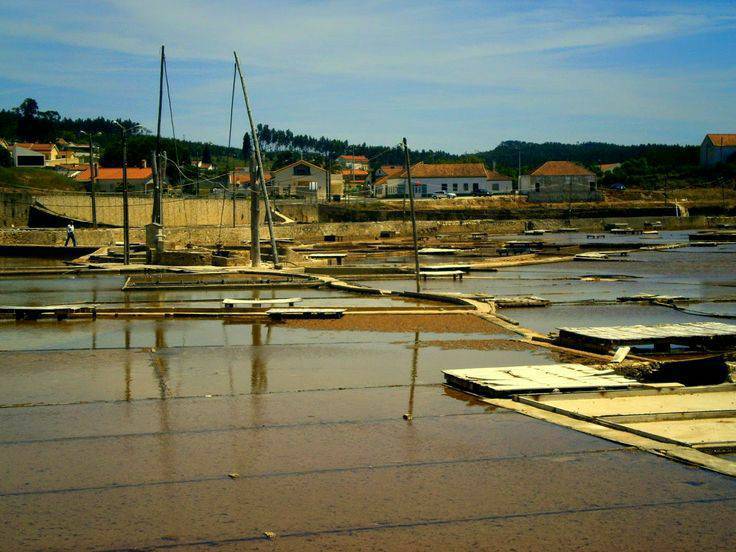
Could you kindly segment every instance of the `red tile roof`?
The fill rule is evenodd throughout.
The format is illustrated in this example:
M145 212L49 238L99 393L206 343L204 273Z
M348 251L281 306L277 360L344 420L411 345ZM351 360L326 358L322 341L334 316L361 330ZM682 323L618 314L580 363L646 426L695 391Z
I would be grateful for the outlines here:
M342 155L338 158L347 161L351 161L358 162L367 163L369 162L368 158L362 155L355 156L351 155Z
M55 144L43 143L16 143L15 145L20 147L34 151L41 152L49 152L55 147Z
M98 167L96 170L97 174L95 179L99 180L122 180L122 168L108 168ZM127 178L130 180L147 180L152 178L152 168L143 168L129 167L127 170ZM74 178L79 181L90 181L90 176L89 169L88 167Z
M487 181L511 181L512 179L511 177L492 170L487 170Z
M622 163L608 163L606 164L600 164L599 167L602 172L608 172L620 167Z
M727 147L732 147L736 146L736 134L722 134L709 133L707 136L713 144L715 146L720 147L722 146Z
M354 174L356 176L364 176L364 177L368 175L368 171L363 170L359 169L344 169L343 171L342 169L342 174L346 176L350 176Z
M532 176L594 176L594 173L579 165L568 161L548 161L531 173Z
M433 164L426 164L423 162L419 162L411 167L411 172L412 178L465 178L480 177L487 178L488 172L483 163L455 163ZM384 184L388 179L402 178L406 178L406 171L402 170L388 174L375 182L376 185ZM508 180L508 177L503 177L503 180Z

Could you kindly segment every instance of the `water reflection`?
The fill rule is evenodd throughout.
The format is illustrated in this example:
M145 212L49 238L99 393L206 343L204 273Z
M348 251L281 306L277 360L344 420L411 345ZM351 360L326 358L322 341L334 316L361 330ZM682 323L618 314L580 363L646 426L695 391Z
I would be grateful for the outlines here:
M414 404L415 392L418 364L419 342L420 342L419 331L415 332L412 354L409 401L407 413L405 417L410 424L413 420Z

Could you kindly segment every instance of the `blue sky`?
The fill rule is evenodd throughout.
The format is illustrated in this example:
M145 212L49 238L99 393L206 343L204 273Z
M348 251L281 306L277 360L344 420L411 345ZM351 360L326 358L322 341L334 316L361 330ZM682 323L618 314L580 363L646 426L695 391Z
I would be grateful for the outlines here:
M227 142L233 50L237 50L247 76L256 119L275 127L368 143L393 145L406 135L412 147L439 148L458 153L490 149L504 139L575 142L597 140L628 144L646 142L699 143L706 131L736 131L736 0L683 1L441 1L284 1L186 0L0 1L0 107L15 107L26 97L36 97L41 107L74 116L128 117L155 127L158 74L158 48L166 45L177 135L223 144ZM241 135L246 123L241 95L236 97L235 135Z

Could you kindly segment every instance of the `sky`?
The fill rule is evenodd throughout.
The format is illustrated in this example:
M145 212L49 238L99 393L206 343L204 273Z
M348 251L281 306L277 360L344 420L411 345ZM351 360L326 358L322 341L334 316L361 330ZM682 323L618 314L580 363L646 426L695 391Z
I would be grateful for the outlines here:
M684 1L659 0L629 1L365 0L317 1L241 0L112 0L82 1L0 0L0 108L16 107L26 96L36 98L41 110L52 109L69 116L129 118L155 129L160 45L165 44L176 136L227 145L233 70L233 50L238 52L245 75L256 121L300 133L350 140L354 143L395 145L406 135L412 148L442 149L454 153L485 151L505 140L584 142L699 144L705 132L736 132L736 0ZM234 136L241 136L247 125L242 94L235 95ZM172 136L171 123L164 125L165 135Z

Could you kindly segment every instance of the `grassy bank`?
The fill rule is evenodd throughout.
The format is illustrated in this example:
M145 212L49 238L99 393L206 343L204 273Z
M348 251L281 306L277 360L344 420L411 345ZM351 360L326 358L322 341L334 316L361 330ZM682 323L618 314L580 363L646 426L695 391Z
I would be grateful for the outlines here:
M30 189L54 191L78 191L84 187L73 180L50 169L42 168L8 168L0 167L0 187L11 188Z

